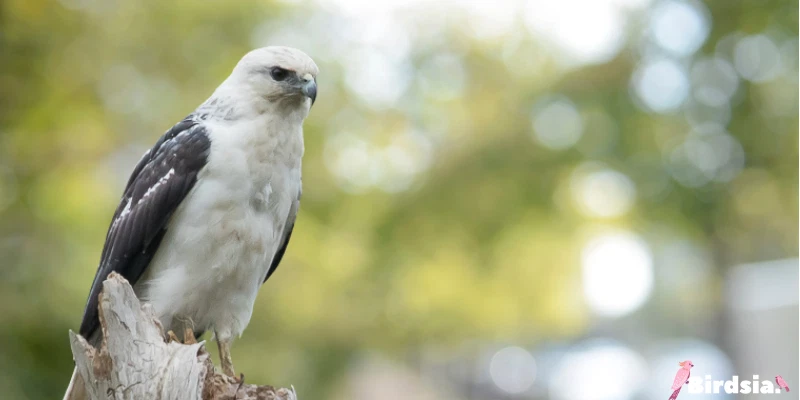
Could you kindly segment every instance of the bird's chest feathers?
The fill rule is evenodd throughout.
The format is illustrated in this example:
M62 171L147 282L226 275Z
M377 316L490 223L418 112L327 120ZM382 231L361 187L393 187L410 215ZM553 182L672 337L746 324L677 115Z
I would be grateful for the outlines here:
M303 144L302 131L293 132L289 131L280 132L278 127L267 124L255 124L254 126L243 127L239 129L229 129L226 135L216 135L212 139L212 150L206 172L208 177L221 181L229 195L231 201L236 202L236 206L241 206L243 201L255 212L269 212L271 208L292 204L291 200L299 190Z
M192 194L196 223L215 255L209 255L212 266L224 275L228 269L255 268L258 275L266 274L268 266L282 239L282 233L293 202L300 190L301 180L300 174L303 149L302 132L270 132L268 127L251 128L227 128L224 135L212 136L212 148L208 163L198 180L197 190Z

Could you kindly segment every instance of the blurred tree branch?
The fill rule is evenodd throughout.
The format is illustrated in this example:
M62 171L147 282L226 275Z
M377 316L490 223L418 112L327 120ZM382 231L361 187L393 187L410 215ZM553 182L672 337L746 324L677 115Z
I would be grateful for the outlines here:
M80 381L89 382L86 387L88 399L139 399L156 398L182 400L195 399L211 400L230 399L297 400L294 390L244 384L215 370L204 344L189 339L185 345L170 339L165 340L163 329L150 305L140 303L129 283L120 275L112 273L105 282L100 302L100 318L104 342L98 350L77 333L70 332L72 351Z

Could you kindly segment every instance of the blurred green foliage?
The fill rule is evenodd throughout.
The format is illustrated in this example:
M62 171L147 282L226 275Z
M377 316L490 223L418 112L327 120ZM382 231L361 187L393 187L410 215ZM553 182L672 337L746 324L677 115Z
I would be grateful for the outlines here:
M770 30L796 42L788 73L763 84L741 83L726 129L744 148L746 163L733 179L688 188L671 177L663 146L692 130L683 113L647 113L632 100L630 80L639 60L635 50L641 34L633 23L627 47L609 63L566 70L533 36L513 33L517 44L509 50L509 38L475 39L455 16L434 40L411 42L411 84L396 106L371 107L350 90L344 76L351 65L346 56L320 59L320 94L306 124L303 204L289 251L279 271L262 290L249 328L233 349L234 361L250 382L297 386L307 399L333 397L354 357L373 350L401 360L420 345L451 346L471 340L512 341L530 344L590 335L597 322L582 300L580 255L584 240L603 225L636 231L648 240L656 253L674 237L684 238L710 254L713 278L702 286L665 286L658 282L670 267L656 259L656 282L652 298L643 309L644 333L668 335L695 325L694 316L719 308L719 279L724 268L738 263L794 256L798 253L797 3L779 0L745 1L716 0L706 2L713 24L700 54L713 54L719 41L733 32L752 34ZM263 38L254 38L262 27L283 26L312 43L322 37L337 37L337 31L322 23L328 11L311 3L277 4L252 0L220 1L178 1L6 0L0 4L0 320L0 393L10 399L54 398L63 393L73 366L66 331L77 328L111 215L127 175L139 156L167 129L205 99L244 53ZM326 141L343 128L381 146L400 133L415 129L429 136L430 160L406 190L353 189L342 185L326 163ZM636 203L628 213L610 219L581 214L570 196L570 177L576 167L591 159L626 175L636 187ZM532 141L531 111L539 99L552 93L568 97L582 113L585 132L573 148L555 152ZM458 54L464 77L464 89L453 96L420 84L418 72L439 53ZM518 65L531 56L537 59L534 69ZM675 299L680 291L695 291L697 297Z

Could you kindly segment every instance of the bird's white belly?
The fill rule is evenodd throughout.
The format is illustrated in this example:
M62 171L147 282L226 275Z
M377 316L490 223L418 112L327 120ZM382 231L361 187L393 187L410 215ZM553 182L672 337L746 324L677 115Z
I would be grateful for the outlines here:
M244 179L238 181L230 176L215 176L213 172L201 179L173 216L157 253L137 286L140 296L153 305L165 329L180 332L188 326L197 331L211 330L221 339L239 337L249 322L257 293L266 276L272 260L282 241L282 233L294 196L299 192L299 178L295 184L290 174L272 175L266 184Z

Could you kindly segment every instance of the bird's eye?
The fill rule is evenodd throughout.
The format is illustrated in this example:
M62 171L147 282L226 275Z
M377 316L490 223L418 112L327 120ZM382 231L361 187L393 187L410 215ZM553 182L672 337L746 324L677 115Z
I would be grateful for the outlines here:
M272 78L276 81L281 81L285 80L288 76L289 75L289 71L285 69L278 67L274 67L270 70L270 74Z

